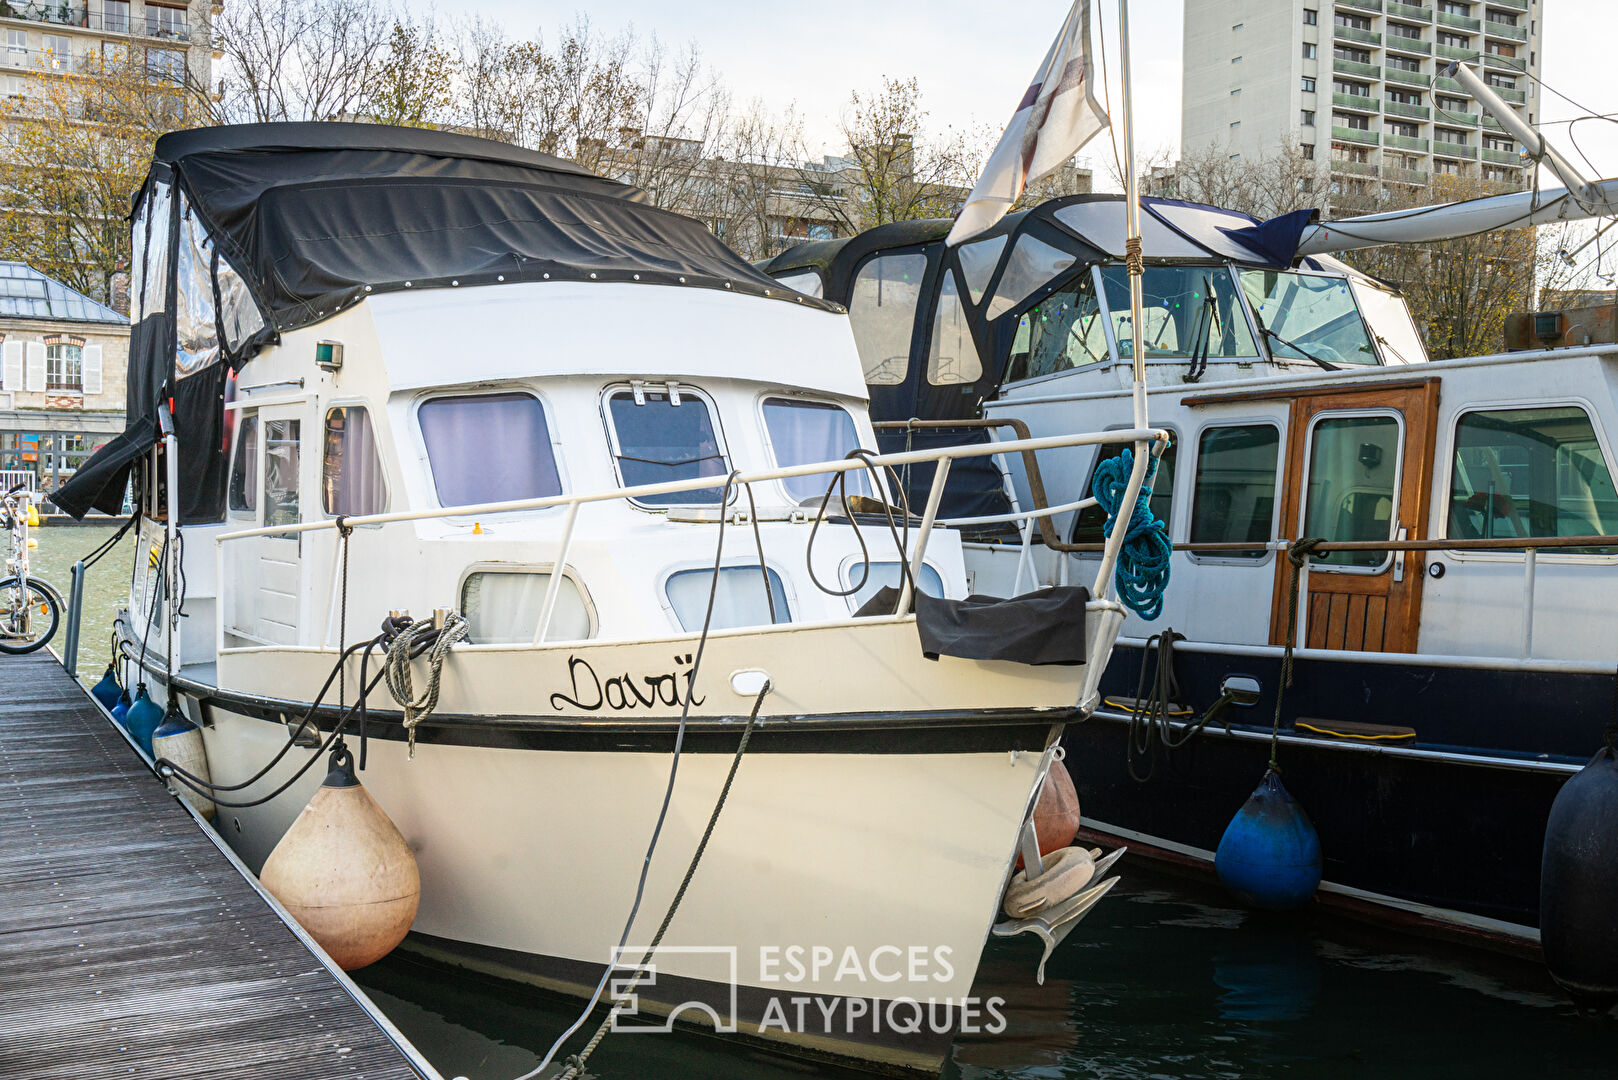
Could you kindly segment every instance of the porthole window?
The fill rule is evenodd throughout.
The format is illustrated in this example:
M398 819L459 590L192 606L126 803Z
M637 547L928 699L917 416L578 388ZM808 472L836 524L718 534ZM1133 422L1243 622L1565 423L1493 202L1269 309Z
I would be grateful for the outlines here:
M775 570L754 564L746 566L727 566L720 568L716 591L712 568L681 570L670 575L665 586L666 596L682 629L688 632L699 632L703 627L710 591L714 591L714 611L708 628L717 630L792 622L791 614L783 582Z

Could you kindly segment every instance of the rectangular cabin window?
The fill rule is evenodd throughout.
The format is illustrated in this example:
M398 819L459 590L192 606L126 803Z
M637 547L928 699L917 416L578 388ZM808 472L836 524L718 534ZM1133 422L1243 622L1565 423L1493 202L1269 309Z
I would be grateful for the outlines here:
M1469 412L1457 424L1452 468L1448 538L1456 539L1525 538L1618 534L1618 492L1590 419L1581 407L1558 407ZM1614 548L1554 549L1558 552L1617 554Z
M1178 439L1171 434L1170 442L1161 455L1155 477L1148 471L1146 483L1153 490L1149 502L1152 513L1167 524L1170 518ZM1090 506L1079 511L1075 522L1072 543L1100 543L1105 541L1104 528L1107 514L1098 506ZM1096 461L1096 469L1104 462L1120 456L1129 446L1116 444L1102 447ZM1095 469L1092 469L1086 493L1093 494Z
M700 477L725 477L729 472L729 463L705 398L682 386L676 396L667 391L636 390L622 389L609 393L608 408L620 477L625 487L673 482ZM646 506L710 505L718 502L723 490L719 486L642 497L634 501Z
M1391 541L1395 524L1402 436L1400 420L1390 415L1327 416L1317 421L1312 432L1305 492L1306 504L1302 536L1322 537L1329 541ZM1350 551L1316 555L1316 562L1323 567L1379 568L1390 560L1385 551Z
M1275 508L1280 437L1278 428L1268 423L1213 427L1205 430L1199 440L1189 536L1190 543L1268 542L1272 537ZM1259 549L1211 554L1215 558L1262 558L1266 551Z
M703 628L710 592L714 591L714 608L709 630L717 630L792 622L782 579L774 570L754 564L747 566L727 566L720 569L716 588L712 568L677 571L670 575L665 586L666 596L682 628L688 632L699 632Z
M902 565L896 561L881 561L870 563L867 574L865 562L857 560L850 564L845 575L844 588L857 589L850 598L851 610L857 611L874 597L884 587L900 588L902 584ZM931 565L923 564L916 586L919 591L933 597L943 598L945 592L940 574Z
M879 256L864 263L856 274L850 293L849 315L867 385L899 385L905 381L922 281L927 271L927 255L915 253Z
M829 403L783 398L766 398L761 406L776 465L786 467L839 460L858 447L858 438L853 418L841 407ZM790 497L801 503L807 501L818 502L831 482L832 473L785 478L782 482ZM849 472L845 490L849 494L870 494L870 488L863 470Z
M301 519L299 500L300 438L301 421L294 419L265 420L264 486L265 502L264 524L268 526L297 524Z
M322 501L325 512L332 515L353 516L383 513L386 508L386 485L369 412L362 406L345 406L331 409L326 414L322 469Z
M258 503L258 421L257 415L247 414L240 417L229 490L228 504L233 516L250 517L257 513Z
M418 422L426 448L438 503L444 507L555 496L563 492L542 402L532 394L521 392L439 397L423 402L418 411Z
M1332 364L1379 364L1354 296L1346 279L1268 270L1245 270L1240 272L1242 287L1263 331L1268 329L1268 343L1274 357L1301 360L1313 358Z
M1190 357L1194 355L1216 359L1256 358L1259 354L1229 273L1223 266L1206 267L1148 267L1142 278L1146 357ZM1128 275L1123 265L1104 266L1101 271L1120 357L1127 359L1133 355Z
M476 644L527 644L534 640L544 602L552 577L552 573L509 570L475 572L467 576L461 592L461 610L467 619L469 640ZM577 583L565 574L559 586L556 602L545 638L547 642L589 639L594 634L589 607Z

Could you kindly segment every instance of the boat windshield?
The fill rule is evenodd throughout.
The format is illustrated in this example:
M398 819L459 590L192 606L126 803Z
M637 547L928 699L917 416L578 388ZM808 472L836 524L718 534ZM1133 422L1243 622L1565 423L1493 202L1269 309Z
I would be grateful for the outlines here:
M1147 357L1255 358L1259 356L1249 325L1238 301L1229 269L1223 265L1148 267L1142 277L1144 331ZM1133 356L1128 273L1124 265L1114 264L1100 268L1120 358Z
M1334 365L1349 364L1374 365L1379 363L1355 298L1346 278L1263 270L1241 270L1242 288L1253 310L1268 332L1273 355L1284 358L1322 361Z

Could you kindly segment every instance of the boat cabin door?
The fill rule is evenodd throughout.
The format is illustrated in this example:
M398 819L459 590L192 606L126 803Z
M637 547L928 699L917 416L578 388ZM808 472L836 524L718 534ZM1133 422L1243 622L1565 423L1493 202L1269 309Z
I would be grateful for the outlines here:
M301 521L304 462L305 406L301 403L240 408L235 434L227 506L229 530L296 524ZM226 633L255 644L296 645L306 618L304 540L300 533L259 536L225 541L221 552Z
M1428 524L1438 379L1297 397L1291 405L1286 473L1282 496L1282 534L1292 538L1319 537L1332 541L1384 541L1425 538ZM1306 595L1299 594L1298 639L1305 647L1361 651L1412 652L1417 648L1424 561L1420 552L1352 551L1316 554L1310 558ZM1286 642L1291 562L1278 558L1271 632L1272 645Z

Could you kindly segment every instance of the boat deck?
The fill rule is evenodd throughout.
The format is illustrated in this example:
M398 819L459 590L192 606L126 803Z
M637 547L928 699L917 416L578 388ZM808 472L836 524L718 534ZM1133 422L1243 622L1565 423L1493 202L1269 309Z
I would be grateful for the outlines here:
M0 1074L46 1080L106 1077L394 1080L440 1080L438 1075L374 1008L305 944L214 835L168 793L121 733L53 657L42 651L30 656L0 656L0 875L6 902L0 906L0 942L6 974L4 1003L0 1005Z

